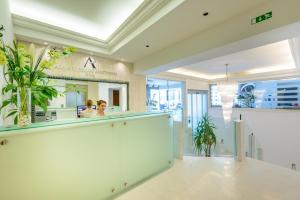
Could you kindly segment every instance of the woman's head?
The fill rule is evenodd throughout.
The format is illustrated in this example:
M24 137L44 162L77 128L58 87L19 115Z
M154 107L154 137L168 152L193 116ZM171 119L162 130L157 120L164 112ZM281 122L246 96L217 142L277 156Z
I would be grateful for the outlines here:
M86 106L89 108L91 108L93 104L93 101L89 99L88 101L87 99Z
M104 112L105 109L107 104L106 101L102 100L98 100L100 101L97 101L98 110L101 112Z

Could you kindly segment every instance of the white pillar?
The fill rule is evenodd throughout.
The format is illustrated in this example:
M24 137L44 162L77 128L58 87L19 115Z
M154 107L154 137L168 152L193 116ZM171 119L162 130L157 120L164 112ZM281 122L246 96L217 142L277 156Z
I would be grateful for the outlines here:
M175 122L174 120L173 124L174 130L174 150L175 158L183 160L184 150L184 133L183 122Z
M9 0L1 0L0 3L0 25L3 25L5 28L4 41L8 43L8 44L12 44L13 39L14 37L12 21L11 16L10 8L9 4Z
M12 22L10 9L9 0L1 0L0 3L0 25L3 25L5 29L4 35L3 40L4 38L5 43L11 45L14 38L13 27ZM0 70L0 91L2 91L2 87L3 87L5 83L3 75L3 69L1 65ZM3 125L3 119L4 118L0 117L0 125ZM3 97L4 96L0 95L0 102L2 102ZM2 117L2 114L1 115Z
M233 123L235 123L235 159L238 161L243 161L245 158L245 152L244 135L244 125L243 121L239 120L237 120Z

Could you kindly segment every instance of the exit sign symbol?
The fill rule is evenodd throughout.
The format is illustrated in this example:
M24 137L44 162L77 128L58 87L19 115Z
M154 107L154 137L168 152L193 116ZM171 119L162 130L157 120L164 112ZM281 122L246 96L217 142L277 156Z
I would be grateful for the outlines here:
M255 24L259 23L265 20L272 18L272 11L268 12L264 14L257 17L251 19L251 23L252 25Z

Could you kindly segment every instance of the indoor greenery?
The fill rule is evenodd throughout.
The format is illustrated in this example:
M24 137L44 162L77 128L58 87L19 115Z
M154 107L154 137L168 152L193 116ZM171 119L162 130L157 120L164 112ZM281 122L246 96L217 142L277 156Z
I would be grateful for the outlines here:
M254 96L253 92L244 92L240 94L239 94L237 98L240 102L242 107L248 108L252 108L253 106L254 101L255 103L255 94Z
M6 84L2 89L2 94L6 97L3 101L0 110L7 108L9 111L5 117L15 116L15 122L16 124L18 111L17 108L17 91L21 90L20 96L25 93L25 88L30 88L31 92L31 104L33 107L38 106L46 112L49 101L57 97L58 93L56 89L48 84L49 81L45 72L46 70L50 69L57 64L58 61L62 58L68 56L76 51L76 48L70 47L64 48L61 50L49 46L45 48L35 57L37 55L35 47L32 43L28 48L23 44L14 39L12 47L4 43L3 37L4 27L0 26L0 65L4 65L3 71Z
M210 157L211 155L211 147L214 146L215 148L216 144L216 136L214 132L214 131L216 128L216 127L213 122L212 122L210 117L206 114L207 115L204 115L202 119L198 124L198 125L194 134L194 142L195 152L199 155L201 155L202 151L204 152L206 157Z

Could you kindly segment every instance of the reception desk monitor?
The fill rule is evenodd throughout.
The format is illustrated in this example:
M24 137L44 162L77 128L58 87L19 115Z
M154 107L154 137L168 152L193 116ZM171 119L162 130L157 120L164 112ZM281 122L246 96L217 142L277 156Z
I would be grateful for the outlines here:
M77 106L77 117L80 117L80 112L81 112L86 109L86 106L82 105L81 106ZM93 104L92 109L96 110L96 105L94 105Z

